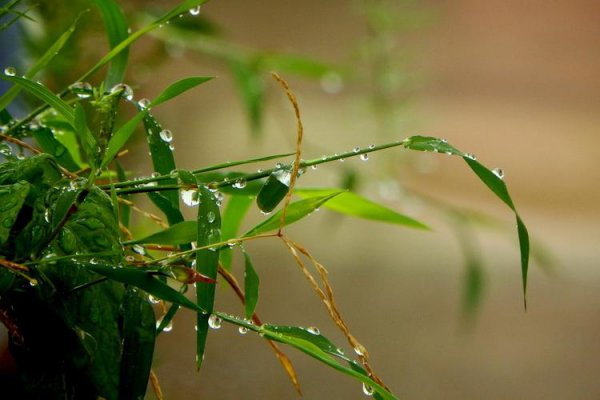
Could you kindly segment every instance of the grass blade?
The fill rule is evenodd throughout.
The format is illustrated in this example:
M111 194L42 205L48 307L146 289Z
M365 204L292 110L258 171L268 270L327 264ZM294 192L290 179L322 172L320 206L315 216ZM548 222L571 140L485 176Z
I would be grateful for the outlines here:
M199 187L200 204L198 208L197 227L197 246L200 247L209 245L220 241L220 234L221 220L219 206L213 192L204 186ZM196 293L198 308L206 310L207 314L197 314L197 331L196 340L197 344L196 357L196 363L198 370L201 367L205 348L208 331L208 321L213 310L216 285L204 282L196 282ZM196 271L212 279L216 280L218 267L219 255L218 249L207 249L196 251Z
M33 136L43 151L55 157L58 163L69 171L74 172L81 168L74 160L67 147L65 146L55 138L51 130L45 127L41 127L32 131Z
M186 244L196 240L198 228L198 223L195 221L184 221L173 225L166 229L143 238L126 242L124 244L128 245L135 244L143 244L147 243L167 245L175 245Z
M90 131L87 125L87 120L85 111L82 105L78 103L75 105L74 112L74 126L76 135L77 135L85 153L89 164L95 166L97 163L97 152L98 144L95 138Z
M243 219L253 202L253 197L249 196L231 196L224 211L222 219L222 240L224 241L236 237ZM232 258L232 251L228 248L223 248L220 253L220 261L224 268L228 270L231 268Z
M118 44L125 40L129 36L128 31L128 23L122 10L118 4L112 0L93 0L94 4L97 6L101 13L109 43L111 49L115 48ZM111 60L105 81L106 87L111 87L123 81L128 61L128 49L124 49Z
M259 288L260 280L248 253L242 247L245 263L244 285L245 299L245 313L246 319L251 320L257 305L259 294Z
M342 192L335 192L324 196L312 197L291 203L287 209L285 225L291 224L305 217ZM282 210L280 210L264 221L258 224L244 235L246 237L253 236L275 230L279 229Z
M339 193L339 195L323 204L325 207L339 213L360 218L377 221L396 224L408 227L420 229L429 229L427 225L408 216L399 213L389 208L383 206L354 193L345 191L340 193L340 189L330 188L302 188L300 189L295 189L294 193L304 198L328 195L334 193Z
M104 157L100 166L101 169L105 168L112 160L117 155L120 150L130 138L134 132L136 127L146 114L146 112L139 112L138 114L126 123L114 133L108 144Z
M197 86L210 80L214 79L214 77L188 77L180 80L174 83L169 86L150 103L149 107L153 107L163 103Z

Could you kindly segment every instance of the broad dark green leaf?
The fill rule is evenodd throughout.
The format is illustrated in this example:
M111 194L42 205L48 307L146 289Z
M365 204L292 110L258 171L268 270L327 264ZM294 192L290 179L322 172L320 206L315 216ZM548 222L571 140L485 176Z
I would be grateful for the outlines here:
M259 296L259 288L260 280L249 255L244 249L242 249L245 262L244 284L245 300L245 313L246 319L250 320L252 317L256 308Z
M234 238L238 235L239 229L243 219L250 207L253 201L252 196L231 196L224 211L222 219L222 239L223 241ZM220 252L220 261L225 269L230 269L232 261L232 252L230 248L223 248Z
M214 79L214 77L188 77L180 80L174 83L169 86L158 96L150 103L149 107L154 107L167 101L197 86L210 80Z
M94 264L89 264L88 268L93 271L110 279L137 287L147 292L156 298L166 301L178 304L184 307L197 311L202 312L202 309L184 296L184 295L173 289L166 283L155 277L153 272L144 270L136 267L117 267L110 265L99 263Z
M197 221L183 221L163 230L143 238L126 242L127 245L139 243L141 244L146 243L170 245L175 245L191 243L197 239L198 225Z
M59 53L75 30L75 29L80 17L78 17L67 30L57 39L53 45L49 47L46 51L25 74L25 78L31 79L39 72L44 69L53 58ZM18 94L20 90L20 86L13 86L0 97L0 110L5 109Z
M221 224L220 212L217 199L215 197L214 193L204 186L200 186L199 191L199 195L200 203L198 207L197 228L197 246L202 247L219 242L221 238L220 232ZM197 340L196 363L198 370L201 366L208 332L208 320L213 310L216 285L204 282L196 282L196 294L198 307L204 310L206 310L207 314L197 313ZM212 279L216 280L219 260L219 253L218 249L207 248L196 252L196 271Z
M527 229L516 209L503 180L491 170L475 160L472 156L463 153L451 146L444 140L432 137L416 136L405 139L403 145L407 148L422 151L435 151L448 154L461 156L464 160L486 186L503 202L514 212L516 219L520 250L521 266L524 298L526 307L527 276L528 271L530 247L529 236Z
M118 4L112 0L93 0L94 4L97 6L101 13L109 43L111 50L128 37L128 23L122 10ZM110 63L105 81L106 87L112 87L116 84L122 82L124 78L128 60L128 49L125 49L114 57Z
M309 215L328 201L343 192L336 192L323 196L313 197L290 203L286 215L285 225L291 224ZM258 224L244 235L246 237L253 236L275 230L279 229L282 210L279 211L266 220Z
M78 198L83 191L83 188L72 188L69 186L61 187L60 193L58 193L52 205L51 221L51 229L54 230L58 228L62 224L69 214L75 211L73 206L77 204Z
M429 229L428 226L412 218L397 212L351 192L340 192L340 189L324 188L297 188L293 192L301 197L306 198L328 195L334 193L339 193L339 195L325 203L324 207L343 214L356 217L377 221L396 224L409 227L421 229Z
M147 112L146 111L140 112L115 132L108 144L107 149L101 164L100 167L102 169L106 167L118 153L125 144L130 138L134 132L137 125L144 117Z
M24 180L11 185L0 185L0 245L4 244L9 239L10 232L25 201L30 190L30 184Z
M121 361L119 391L119 400L143 400L147 387L152 363L156 334L156 322L154 312L146 296L135 288L129 288L125 294L122 309L122 317L123 323L122 327L123 347Z
M289 190L289 186L291 178L291 172L289 168L278 168L269 177L258 194L257 199L257 204L261 211L268 213L275 209L280 202L284 199Z
M74 172L80 169L80 166L75 162L68 149L68 148L55 138L51 130L45 127L41 127L32 131L33 136L43 151L55 157L58 163L69 171Z

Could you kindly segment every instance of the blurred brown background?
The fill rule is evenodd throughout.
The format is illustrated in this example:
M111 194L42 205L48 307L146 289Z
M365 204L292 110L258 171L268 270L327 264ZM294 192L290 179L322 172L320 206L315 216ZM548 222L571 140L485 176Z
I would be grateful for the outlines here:
M402 122L382 134L365 99L371 89L367 81L349 81L339 94L324 93L319 83L295 78L289 80L299 98L306 130L306 158L319 157L322 151L342 151L374 142L397 140L416 133L444 137L459 148L476 154L489 167L501 166L514 199L533 236L551 249L558 263L553 274L544 274L535 262L530 269L528 312L523 312L516 236L478 230L485 261L486 294L478 315L469 327L461 320L460 297L463 263L456 239L439 216L418 205L389 200L387 204L430 223L434 232L415 232L398 227L333 217L324 211L288 231L328 267L342 311L355 334L369 349L374 367L401 399L600 399L600 305L598 257L600 181L598 162L600 115L600 2L588 0L530 1L458 0L412 3L425 15L424 22L398 33L391 61L417 77L407 103L402 103ZM270 85L263 139L250 140L244 112L230 79L217 62L186 52L154 71L140 93L150 97L169 82L187 75L217 74L220 78L155 112L174 133L175 153L183 169L294 148L294 118L278 87ZM194 366L194 320L186 310L175 320L173 332L160 336L155 368L168 399L295 399L295 393L268 347L252 335L240 336L232 326L210 333L204 369L197 375ZM290 1L216 0L203 7L203 13L222 25L233 41L258 48L302 54L336 64L357 63L359 43L367 34L359 3L348 0L294 2ZM276 242L249 245L262 280L259 312L264 320L280 324L315 325L339 343L344 343L284 248ZM407 187L464 206L491 213L512 226L512 217L459 160L419 154L391 167L392 176L400 177ZM363 399L359 384L291 350L307 399ZM357 160L321 167L300 181L306 185L328 185L336 183L335 172L350 164L371 177L381 178L392 157L374 153L367 164ZM224 286L218 296L218 308L240 315L243 310ZM377 184L363 181L362 193L383 202ZM388 3L400 16L406 6L401 1Z

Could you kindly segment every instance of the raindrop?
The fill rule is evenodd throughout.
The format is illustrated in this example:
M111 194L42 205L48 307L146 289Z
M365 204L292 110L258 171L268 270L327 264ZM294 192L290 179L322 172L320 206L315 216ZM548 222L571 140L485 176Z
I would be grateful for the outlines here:
M142 245L136 244L132 246L132 251L140 255L145 255L146 253L145 249Z
M283 164L278 162L278 163L275 164L275 168L278 169L279 169L283 168Z
M146 98L141 98L137 103L138 106L142 109L147 109L149 106L151 102L150 100Z
M149 302L153 304L156 304L160 303L160 299L157 298L151 295L149 295L148 298Z
M44 212L44 219L46 223L50 223L50 209L46 209Z
M121 95L123 97L130 102L133 98L133 91L130 86L126 84L121 83L116 85L111 88L110 93L113 94L118 92L122 92Z
M207 218L208 223L213 223L215 221L216 217L215 213L211 211L209 211L206 216Z
M367 396L373 396L375 392L374 388L370 386L365 383L363 383L362 389L364 394Z
M248 328L244 326L240 326L238 329L238 330L241 335L245 335L248 331L249 330Z
M38 285L38 281L36 279L33 279L29 280L29 285L32 287L34 287Z
M368 149L372 150L373 148L374 150L375 146L374 144L370 144L368 147Z
M261 168L257 169L256 173L257 172L258 173L262 173L263 171L263 169L259 169Z
M174 145L170 144L169 147L170 150L172 151L176 150L175 149Z
M127 255L125 258L125 260L129 263L133 263L135 261L135 257L132 255Z
M9 67L11 66L4 68L4 74L8 76L15 76L16 74L16 69L13 67Z
M466 152L465 157L470 159L473 160L477 160L477 158L474 154L468 153L467 154Z
M340 162L344 162L346 160L344 158L340 158L339 160Z
M235 181L232 186L237 189L241 189L245 188L247 183L245 179L239 179Z
M194 189L189 189L191 190L181 190L181 198L184 203L185 204L190 207L194 207L198 205L200 202L199 195L198 191Z
M220 329L222 325L222 319L218 316L215 314L211 314L208 320L208 324L210 328L215 329Z
M360 152L361 148L360 150L360 147L355 147L353 150L354 153L356 153Z
M354 346L354 352L359 356L364 356L366 351L366 350L363 345L357 344L355 348Z
M345 351L341 348L337 348L336 351L338 354L343 355L345 354Z
M318 335L320 334L320 330L316 327L312 326L306 329L309 333L314 335Z
M198 16L200 14L201 10L201 6L197 6L195 7L194 7L189 10L189 14L193 16Z
M315 164L316 165L312 165L311 168L312 170L316 170L317 169L317 165Z
M173 140L173 136L172 132L168 129L164 129L160 131L159 135L161 139L165 142L169 143Z
M91 97L92 87L89 83L85 82L77 82L69 86L69 90L70 89L72 93L76 94L79 98L84 99Z
M491 171L500 179L502 179L504 178L504 174L503 170L499 168L496 168Z
M290 186L291 176L291 172L288 170L284 169L280 169L273 172L273 176L281 183L286 186Z
M360 159L363 161L367 161L369 158L368 154L366 153L364 153L360 155Z

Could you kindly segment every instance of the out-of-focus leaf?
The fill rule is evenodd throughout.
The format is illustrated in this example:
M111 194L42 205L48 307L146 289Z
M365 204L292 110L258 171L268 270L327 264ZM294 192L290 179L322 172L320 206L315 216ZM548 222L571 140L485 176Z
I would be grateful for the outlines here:
M149 107L154 107L167 101L197 86L210 80L214 79L214 77L188 77L190 78L185 78L173 83L169 86L158 96L150 103Z
M24 180L11 185L4 185L0 186L0 245L4 244L9 239L10 232L25 201L30 190L30 184Z
M342 192L335 192L327 195L309 198L290 203L287 210L286 216L285 225L291 224L305 217ZM275 230L279 229L282 210L279 211L266 220L258 224L244 235L246 237L253 236Z
M229 64L241 97L244 103L250 124L252 133L257 134L262 126L264 94L264 83L261 74L251 65L244 61L235 60L231 60Z
M126 204L119 204L118 202L114 204L115 207L120 206L120 215L121 223L127 228L129 227L131 212L131 207ZM127 177L125 171L118 159L115 163L118 178L120 182L126 181ZM129 196L125 195L122 197L126 200L130 199Z
M111 50L128 37L128 24L125 16L119 5L114 0L93 0L94 4L97 6L101 13L109 43ZM125 75L128 61L128 49L124 49L111 60L105 81L106 87L111 87L118 83L122 82Z
M232 196L228 202L222 217L222 241L224 241L236 237L243 219L252 204L253 198L249 196ZM230 269L232 261L232 252L230 248L223 248L220 252L220 261L225 269Z
M149 303L147 296L142 294L135 288L129 288L125 294L122 309L123 328L122 326L123 347L121 359L119 390L119 400L142 400L145 395L152 363L156 333L155 328L156 321L152 307Z
M497 174L474 159L471 155L463 153L448 144L445 140L431 137L417 136L413 136L404 140L403 145L407 148L422 151L432 151L461 156L464 160L486 186L515 213L520 250L521 266L523 289L524 299L526 307L527 276L528 272L530 246L529 239L529 235L526 227L517 211L511 198L505 183Z
M195 221L183 221L161 231L150 235L146 237L126 242L127 245L139 243L141 244L146 243L172 245L186 244L196 240L198 228L198 223Z
M287 168L281 168L274 170L265 183L258 194L257 199L257 204L261 211L268 213L275 209L280 202L284 199L289 190L289 186L291 178L291 170Z
M258 301L260 280L258 275L255 270L249 254L243 249L243 253L245 262L244 287L245 297L245 317L250 320L254 313Z
M413 228L424 229L429 229L426 225L412 218L397 212L351 192L342 192L338 189L326 188L295 188L294 193L304 198L328 195L334 193L339 193L339 195L325 203L324 207L343 214L366 219L371 220L396 224Z
M74 172L80 169L80 167L74 160L66 146L65 146L55 138L51 130L45 127L41 127L32 131L33 136L44 152L54 156L59 164L68 170Z
M100 263L90 264L87 267L91 270L110 279L137 287L147 292L156 298L181 305L192 310L202 312L203 310L184 296L184 295L173 289L164 282L154 276L152 272L135 267L118 267Z
M277 53L273 53L269 54L261 54L259 60L262 71L272 71L270 70L312 78L320 78L328 73L332 73L336 70L331 66L315 60L300 56Z
M221 237L220 233L221 221L219 206L213 192L204 186L200 186L199 190L200 202L198 210L197 225L197 246L202 247L219 242ZM205 348L208 331L208 321L213 310L215 292L216 288L214 284L199 281L196 285L196 293L198 308L205 310L207 314L197 313L197 331L196 340L197 344L196 357L196 364L198 369L201 367ZM216 281L218 268L219 254L219 250L208 248L196 252L196 271Z
M146 111L140 112L134 117L126 123L114 133L108 144L106 152L100 166L101 169L106 167L118 153L125 144L133 134L138 123L144 118Z

